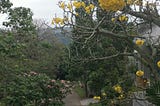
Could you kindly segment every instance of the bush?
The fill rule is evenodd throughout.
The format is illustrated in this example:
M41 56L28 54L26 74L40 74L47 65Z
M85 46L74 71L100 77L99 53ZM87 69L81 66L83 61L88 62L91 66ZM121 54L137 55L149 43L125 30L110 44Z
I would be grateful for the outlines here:
M47 75L43 74L39 74L35 72L32 72L28 73L24 73L16 76L16 78L11 82L10 82L6 85L2 85L1 88L1 92L3 92L2 102L10 106L62 106L63 104L63 103L62 99L71 91L70 86L71 88L71 84L69 81L59 80L50 79Z

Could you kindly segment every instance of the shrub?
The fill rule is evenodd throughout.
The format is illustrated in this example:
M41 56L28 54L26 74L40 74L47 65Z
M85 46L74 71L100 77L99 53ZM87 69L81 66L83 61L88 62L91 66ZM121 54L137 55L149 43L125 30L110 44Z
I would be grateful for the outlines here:
M43 74L39 74L35 72L32 72L28 73L24 73L16 76L16 78L11 82L10 82L6 85L2 85L1 88L1 92L3 92L2 102L10 106L61 106L63 105L63 101L62 100L71 90L71 84L69 81L59 80L50 79L47 75Z

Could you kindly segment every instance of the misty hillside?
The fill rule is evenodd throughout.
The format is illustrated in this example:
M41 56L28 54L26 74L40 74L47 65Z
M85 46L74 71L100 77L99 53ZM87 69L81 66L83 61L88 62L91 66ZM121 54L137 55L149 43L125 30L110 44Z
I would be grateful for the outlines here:
M38 35L39 35L41 39L48 39L46 40L50 41L50 36L54 36L56 40L57 40L61 43L65 45L69 45L69 44L71 41L70 34L71 36L71 28L65 28L63 31L60 29L44 28L40 28L42 29L38 29Z

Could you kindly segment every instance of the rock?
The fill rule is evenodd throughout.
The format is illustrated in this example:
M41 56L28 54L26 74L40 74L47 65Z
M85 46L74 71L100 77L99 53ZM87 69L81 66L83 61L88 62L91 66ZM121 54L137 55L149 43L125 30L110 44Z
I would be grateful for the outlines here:
M92 103L98 103L98 100L94 100L93 98L87 98L89 99L84 99L80 101L81 105L83 106L87 106Z

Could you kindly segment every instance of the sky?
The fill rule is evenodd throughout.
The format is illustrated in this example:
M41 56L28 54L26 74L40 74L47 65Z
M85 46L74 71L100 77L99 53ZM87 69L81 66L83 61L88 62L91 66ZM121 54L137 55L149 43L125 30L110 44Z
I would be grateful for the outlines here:
M18 7L22 6L23 7L27 7L31 9L34 15L33 16L34 19L42 19L48 22L49 23L51 23L52 18L55 16L55 13L57 17L62 17L63 15L63 11L59 8L57 4L58 4L59 1L62 1L60 0L9 0L13 3L13 7ZM1 19L0 20L0 26L2 25L2 21L6 20L7 18L7 16L5 15L0 14Z

